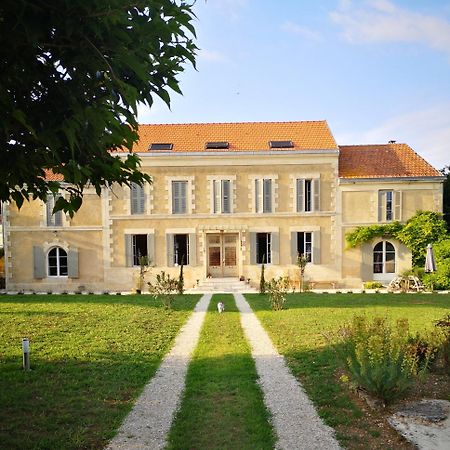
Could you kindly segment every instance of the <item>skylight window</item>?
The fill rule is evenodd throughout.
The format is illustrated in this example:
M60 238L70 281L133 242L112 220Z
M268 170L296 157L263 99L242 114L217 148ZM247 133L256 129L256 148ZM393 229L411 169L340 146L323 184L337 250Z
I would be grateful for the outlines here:
M173 144L171 143L151 143L149 147L149 150L157 151L168 150L172 150L173 148Z
M293 142L291 141L286 140L282 141L269 141L269 147L272 148L293 148L294 146Z
M205 146L206 149L228 149L229 147L229 143L225 141L209 141L211 142L207 142Z

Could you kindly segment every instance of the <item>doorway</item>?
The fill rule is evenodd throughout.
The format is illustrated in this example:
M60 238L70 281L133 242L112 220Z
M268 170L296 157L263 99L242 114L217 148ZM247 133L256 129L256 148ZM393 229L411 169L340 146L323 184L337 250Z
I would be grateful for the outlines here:
M207 251L208 257L207 270L207 274L217 278L224 277L237 277L238 275L237 252L238 234L227 233L207 234Z

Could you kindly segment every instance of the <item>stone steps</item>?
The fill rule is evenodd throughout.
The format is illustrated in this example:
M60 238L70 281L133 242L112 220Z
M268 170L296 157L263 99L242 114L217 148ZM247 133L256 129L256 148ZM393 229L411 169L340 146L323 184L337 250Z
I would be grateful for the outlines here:
M188 293L253 293L259 292L257 290L245 282L241 281L237 278L210 278L201 281L197 287L185 291Z

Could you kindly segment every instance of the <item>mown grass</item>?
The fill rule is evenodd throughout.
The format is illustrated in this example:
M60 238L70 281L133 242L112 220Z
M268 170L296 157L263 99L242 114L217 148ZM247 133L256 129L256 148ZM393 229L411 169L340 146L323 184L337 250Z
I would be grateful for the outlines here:
M257 375L255 365L241 328L239 314L232 295L214 295L201 332L200 340L188 370L185 392L180 409L169 435L169 449L273 449L275 440L269 421L269 415L264 405L262 393L257 383ZM219 314L215 308L220 298L225 304L225 313Z
M336 429L339 440L345 447L354 449L397 448L408 448L408 444L398 438L396 434L387 426L382 414L367 409L364 404L353 396L349 389L338 380L339 364L334 353L325 337L327 333L335 331L355 315L365 314L369 317L378 316L386 316L393 320L407 317L412 332L433 328L433 321L442 317L450 310L450 295L434 294L339 294L333 295L304 293L289 295L284 311L274 312L270 310L268 297L255 294L246 295L252 307L278 349L286 358L288 364L294 374L303 384L308 394L317 406L320 414L328 424Z
M46 296L0 296L0 447L7 449L99 449L104 447L131 408L134 401L157 368L163 356L170 348L174 338L200 296L178 296L171 311L166 310L149 296L86 296L58 295ZM21 367L21 337L30 338L31 371L25 373Z

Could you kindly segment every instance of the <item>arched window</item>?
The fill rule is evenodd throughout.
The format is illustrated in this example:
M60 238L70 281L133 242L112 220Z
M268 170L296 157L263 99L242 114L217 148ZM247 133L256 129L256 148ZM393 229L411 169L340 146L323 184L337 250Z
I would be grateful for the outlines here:
M387 241L383 241L376 244L373 251L373 270L374 274L382 274L395 273L395 250L394 245Z
M59 247L53 247L48 253L47 261L48 263L48 276L52 277L57 277L68 276L68 263L67 252L63 248Z

